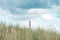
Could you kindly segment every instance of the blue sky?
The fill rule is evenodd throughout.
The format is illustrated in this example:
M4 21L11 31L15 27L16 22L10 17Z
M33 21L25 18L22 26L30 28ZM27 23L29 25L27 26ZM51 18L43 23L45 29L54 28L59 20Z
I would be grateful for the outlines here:
M60 10L59 12L60 8L60 0L0 0L0 22L6 22L6 24L19 24L23 26L28 26L28 21L31 20L32 22L32 28L36 28L36 27L40 26L44 28L47 28L48 26L54 24L52 25L57 27L55 27L58 31L60 27Z

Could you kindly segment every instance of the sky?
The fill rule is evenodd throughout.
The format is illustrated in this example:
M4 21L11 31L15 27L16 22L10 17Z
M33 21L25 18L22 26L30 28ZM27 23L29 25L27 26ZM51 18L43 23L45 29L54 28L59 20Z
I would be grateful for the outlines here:
M52 28L56 28L59 32L60 28L60 0L0 0L0 22L3 22L7 24L11 24L15 25L18 24L22 26L27 26L28 27L29 20L31 20L32 26L32 28L37 28L38 27L45 28L49 28L50 25Z

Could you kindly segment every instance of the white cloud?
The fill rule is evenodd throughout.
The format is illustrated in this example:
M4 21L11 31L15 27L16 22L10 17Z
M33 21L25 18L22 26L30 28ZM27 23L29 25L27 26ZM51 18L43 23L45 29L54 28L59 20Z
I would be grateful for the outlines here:
M27 20L28 19L34 19L38 17L42 17L41 16L45 19L54 19L56 17L53 17L51 13L53 12L49 12L50 10L51 9L41 9L35 8L37 9L32 9L26 10L26 13L28 14L16 15L12 14L8 9L4 10L5 9L0 8L0 15L4 16L5 18L14 19L23 19L23 18ZM49 10L49 11L48 11L48 10Z
M42 14L42 17L47 20L51 20L56 18L53 16L51 15L53 14Z
M29 9L28 13L33 14L39 14L37 15L41 14L45 14L43 13L48 12L48 9L44 9L38 8L40 9L36 8L34 9Z
M57 12L60 12L59 9L60 11L60 6L54 5L51 6L52 10L53 10Z
M22 20L27 19L25 20L34 19L40 17L41 17L48 20L55 19L57 17L52 16L51 12L52 13L51 11L50 13L50 9L41 9L35 8L37 9L31 9L27 10L26 14L27 13L28 14L16 15L12 14L8 9L4 10L5 9L0 8L0 15L4 16L6 18L14 20L12 19L16 20L14 19L24 19Z
M0 15L4 16L6 19L6 17L9 18L15 17L16 16L12 15L8 9L4 10L5 9L0 8Z
M24 16L20 15L15 15L11 13L8 9L4 9L0 8L0 15L6 18L11 19L12 19L16 18L14 19L19 18L30 16L28 15L22 15Z
M58 17L55 17L51 14L57 13L52 9L40 9L42 8L38 9L37 8L35 9L31 9L27 12L32 15L37 15L38 18L38 16L43 18L47 20L51 20L56 18Z

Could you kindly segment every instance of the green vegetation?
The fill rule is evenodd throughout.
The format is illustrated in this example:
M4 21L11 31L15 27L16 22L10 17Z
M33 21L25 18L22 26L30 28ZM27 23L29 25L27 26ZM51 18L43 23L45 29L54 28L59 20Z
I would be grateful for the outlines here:
M9 26L5 26L5 24L0 24L0 40L60 40L60 34L57 33L52 31L46 31L43 29L37 28L39 29L33 30L30 28L21 28L18 26L11 26L13 25Z

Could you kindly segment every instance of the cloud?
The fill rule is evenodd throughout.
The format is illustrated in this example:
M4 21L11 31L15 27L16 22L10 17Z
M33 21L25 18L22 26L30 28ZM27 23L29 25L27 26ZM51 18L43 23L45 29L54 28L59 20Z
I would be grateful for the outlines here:
M59 12L60 12L59 9L60 11L60 6L56 5L52 5L51 7L54 11Z
M56 5L53 5L51 6L52 10L50 11L55 12L56 15L55 16L59 18L60 18L60 13L59 9L60 11L60 6Z
M43 9L39 8L41 9L35 8L37 9L30 9L28 12L28 13L34 15L38 15L35 17L39 17L37 18L41 17L45 19L47 19L51 20L57 18L57 14L59 14L53 9Z
M53 0L55 1L51 0L47 1L49 0L0 0L0 6L4 8L9 8L13 7L25 9L36 8L51 8L49 6L53 4L57 4L56 5L60 4L58 0ZM49 3L49 4L48 5L48 3Z
M8 19L17 20L21 21L22 20L26 20L33 19L38 15L34 14L36 15L32 14L34 15L28 13L28 11L26 11L26 14L22 14L16 15L11 13L8 9L4 9L0 8L0 14L2 18L2 16ZM22 10L21 9L21 11L22 11Z
M57 17L52 15L53 14L56 12L52 9L43 9L39 8L41 9L36 8L35 10L35 8L26 10L23 10L18 8L17 11L17 12L21 11L22 13L18 15L19 14L13 14L13 13L8 10L10 9L4 9L0 8L0 15L1 15L9 19L18 20L26 20L38 18L43 17L41 18L48 19L55 19ZM52 10L52 11L51 12L51 10ZM16 13L16 12L15 11L15 13ZM7 16L6 17L6 15L7 15Z
M55 1L57 0L52 1L52 0L47 1L49 0L0 0L0 8L2 8L6 10L7 9L13 14L19 15L20 14L26 14L26 11L27 10L37 8L49 8L47 9L51 8L51 7L54 3L56 6L59 2L59 0ZM57 2L58 2L58 3L57 4ZM25 9L26 9L26 10L25 10Z
M0 9L0 15L5 16L3 17L10 18L17 17L17 15L13 15L7 8L6 10L1 8Z
M55 17L50 14L42 14L42 18L47 19L45 20L49 20L56 19L56 17Z

